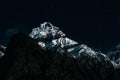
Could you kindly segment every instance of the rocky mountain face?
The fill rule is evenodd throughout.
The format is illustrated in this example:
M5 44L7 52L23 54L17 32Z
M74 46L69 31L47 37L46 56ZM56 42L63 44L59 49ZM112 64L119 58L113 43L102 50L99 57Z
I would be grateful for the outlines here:
M101 60L96 61L96 59L92 58L93 57L83 55L81 58L75 58L67 52L63 54L48 50L41 49L43 48L37 44L37 41L23 34L19 33L19 34L14 35L10 40L7 48L5 52L6 55L2 59L1 78L3 78L3 80L108 80L110 77L110 80L119 80L119 78L116 71L115 71L113 66L112 65L109 60L105 60L103 56L100 55L102 54L98 54ZM82 53L85 54L87 53Z
M108 57L113 61L113 64L114 62L116 66L114 67L120 69L120 44L118 44L115 48L107 53Z
M120 62L120 44L118 44L113 50L108 52L108 57L109 55L110 59L118 63Z
M117 62L116 62L104 54L100 52L97 52L87 46L88 45L80 44L66 37L66 35L58 28L54 26L50 23L44 22L40 27L33 29L29 36L25 35L21 33L16 34L10 38L10 40L7 47L4 51L4 55L0 60L0 80L109 80L120 80L119 73L120 75L120 69L115 67L118 66ZM2 51L2 47L0 50Z
M66 52L70 55L75 58L82 58L83 56L87 56L96 60L96 62L98 61L102 62L101 60L109 61L113 66L115 68L120 68L120 65L116 63L117 62L113 60L104 54L100 52L97 52L92 49L86 45L82 44L80 44L77 42L73 40L68 38L65 34L66 33L64 33L57 27L48 22L44 22L44 23L40 25L40 26L33 29L32 28L32 32L28 35L32 38L37 40L38 41L38 45L42 47L42 49L47 50L55 51L60 53L62 54Z

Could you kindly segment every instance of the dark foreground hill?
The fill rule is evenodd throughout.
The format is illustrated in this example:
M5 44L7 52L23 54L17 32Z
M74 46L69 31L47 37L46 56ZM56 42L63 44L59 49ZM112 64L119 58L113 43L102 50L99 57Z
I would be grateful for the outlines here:
M115 69L109 60L105 61L104 59L96 62L97 61L92 58L87 56L83 56L82 58L75 58L70 55L66 52L67 53L62 54L47 50L43 50L38 44L37 41L21 33L19 33L13 36L12 36L5 52L5 56L0 60L0 80L120 80L119 73L120 75L120 70ZM98 56L100 57L102 56ZM103 58L99 58L101 59Z

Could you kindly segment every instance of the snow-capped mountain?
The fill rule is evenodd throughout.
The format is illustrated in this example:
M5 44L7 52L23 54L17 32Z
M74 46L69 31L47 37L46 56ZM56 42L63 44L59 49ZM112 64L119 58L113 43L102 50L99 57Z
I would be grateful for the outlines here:
M82 52L86 52L86 54L86 56L88 52L89 53L88 55L93 57L97 56L96 55L95 51L94 51L90 48L83 44L79 45L78 42L74 41L75 40L70 39L67 37L66 37L65 33L62 32L59 28L54 26L50 23L48 22L44 22L44 23L40 25L41 26L33 29L32 30L32 31L29 36L32 38L39 40L38 43L43 49L49 49L55 51L57 51L58 48L60 48L65 51L66 51L75 57L76 57L80 56ZM60 50L59 52L61 52Z
M68 38L65 34L66 33L64 33L57 27L48 22L44 22L44 23L40 25L41 26L33 29L32 30L32 31L29 36L34 39L37 39L38 40L38 44L44 49L46 50L46 49L59 52L62 53L66 52L70 55L75 58L84 58L82 57L94 59L96 63L99 62L103 61L101 60L106 61L110 61L112 65L113 64L114 65L116 64L112 62L111 62L109 58L104 54L100 52L97 52L90 48L86 45L82 44L80 44L77 42L73 40Z
M48 22L44 22L44 23L39 26L41 27L34 28L30 34L29 36L32 38L39 40L38 44L44 49L57 50L59 48L63 49L69 52L73 49L74 50L73 46L74 47L75 47L79 44L78 43L66 37L66 36L59 28L54 26L50 23Z
M42 43L47 43L48 42L39 41L39 42L36 40L31 38L24 34L20 33L18 33L11 37L6 50L5 53L6 54L0 61L2 66L1 70L2 72L0 72L2 76L0 76L0 79L2 80L1 77L8 75L8 78L3 80L108 80L109 78L112 80L120 80L119 76L119 72L115 71L113 66L111 62L108 57L103 54L99 52L96 52L90 48L85 45L79 45L77 44L76 46L68 48L65 49L65 47L61 47L61 45L58 47L52 46L50 45L46 47L46 44L42 47L42 46L38 44ZM3 71L2 70L5 66L7 68Z
M48 22L44 22L44 23L39 26L41 27L34 28L30 34L29 35L29 36L22 33L18 33L12 36L9 41L7 48L2 46L0 47L0 51L2 51L2 54L5 53L5 56L2 57L0 61L0 79L4 78L4 80L108 80L110 77L110 80L120 80L119 73L120 75L120 64L116 61L119 60L119 56L115 55L119 52L119 48L113 50L113 53L111 50L111 54L117 53L114 55L116 56L111 55L114 57L107 56L99 51L100 52L98 52L84 44L80 44L77 42L69 38L57 27Z

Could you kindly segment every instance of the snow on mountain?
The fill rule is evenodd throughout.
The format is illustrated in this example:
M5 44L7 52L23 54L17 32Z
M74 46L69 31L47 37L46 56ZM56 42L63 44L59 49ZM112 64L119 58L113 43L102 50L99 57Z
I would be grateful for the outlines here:
M77 42L73 40L68 38L69 37L66 37L65 33L64 33L57 27L48 22L44 22L44 23L40 25L41 26L33 29L32 28L32 32L29 35L31 38L39 40L38 41L38 43L42 48L46 50L47 49L52 51L56 51L60 53L62 53L66 52L70 55L75 58L82 58L82 57L94 59L97 64L97 61L104 61L108 62L107 61L111 63L115 69L116 69L120 68L120 44L116 46L116 48L112 51L109 52L108 56L100 52L97 52L86 45L82 44L80 44Z
M30 34L29 36L32 38L40 40L39 41L38 43L42 48L47 49L51 49L51 47L53 51L54 49L54 48L58 47L62 47L60 48L67 50L65 49L72 48L74 46L78 45L78 43L66 37L66 36L59 28L54 26L50 23L48 22L44 22L44 23L39 26L41 27L34 28Z
M106 60L107 59L109 58L105 55L101 53L98 53L93 50L86 45L82 44L81 45L77 42L73 40L68 38L69 37L66 37L65 33L64 33L57 27L48 22L44 22L44 23L40 25L41 26L33 29L32 30L32 31L29 36L34 39L35 39L39 40L38 44L44 49L49 49L55 51L61 52L60 50L63 50L66 51L75 58L85 55L83 56L89 56L89 57L98 59L97 55L98 57L99 55L103 56ZM59 50L60 51L56 50L59 49ZM60 49L58 48L62 48Z
M1 44L0 47L0 58L4 56L4 54L6 47L2 46Z
M39 39L45 41L58 38L60 37L64 37L66 35L61 31L60 31L58 27L53 26L52 24L48 22L44 22L44 23L40 25L41 26L33 29L32 28L32 32L29 36L35 39Z

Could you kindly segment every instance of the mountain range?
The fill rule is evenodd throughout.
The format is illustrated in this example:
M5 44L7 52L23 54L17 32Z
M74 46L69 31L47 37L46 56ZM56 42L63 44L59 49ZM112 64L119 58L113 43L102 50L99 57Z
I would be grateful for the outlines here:
M9 41L7 47L5 47L1 45L0 48L0 65L1 69L0 73L1 75L0 79L3 80L109 80L120 80L119 73L120 75L120 47L119 45L114 49L106 54L103 53L99 51L99 52L92 49L86 45L85 44L81 44L67 37L65 33L64 33L57 27L48 22L44 22L39 27L32 29L32 32L28 35L26 35L22 33L18 33L12 36Z

